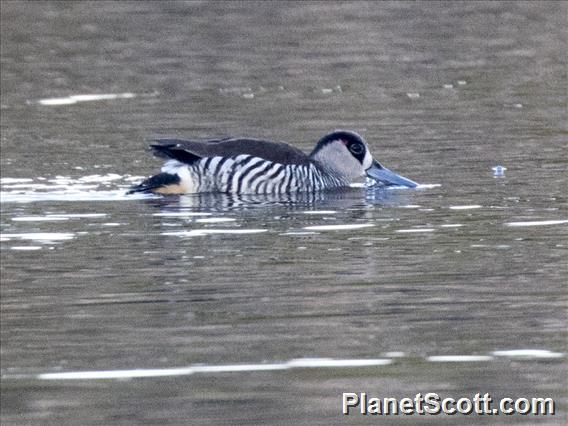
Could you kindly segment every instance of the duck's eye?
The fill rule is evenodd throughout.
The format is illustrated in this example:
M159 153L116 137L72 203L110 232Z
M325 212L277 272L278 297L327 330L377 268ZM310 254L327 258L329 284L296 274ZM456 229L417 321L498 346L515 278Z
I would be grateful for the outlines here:
M353 154L358 155L362 154L363 153L365 149L363 145L360 143L354 143L350 145L349 149Z

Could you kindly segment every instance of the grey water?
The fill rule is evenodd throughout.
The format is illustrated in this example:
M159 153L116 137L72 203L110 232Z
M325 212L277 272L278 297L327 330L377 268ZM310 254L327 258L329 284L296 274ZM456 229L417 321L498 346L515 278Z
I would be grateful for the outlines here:
M566 2L29 2L3 1L1 5L1 424L330 424L367 422L449 424L566 424L568 410L566 285L568 273L567 134ZM289 198L235 197L219 194L173 197L125 196L126 188L158 170L162 163L147 152L147 144L156 137L250 136L287 141L308 152L319 137L336 128L354 129L366 138L376 158L389 168L424 185L417 190L373 190L361 188ZM342 392L366 392L371 396L403 398L429 392L456 398L487 392L494 398L553 397L557 403L555 416L421 416L381 418L341 413Z

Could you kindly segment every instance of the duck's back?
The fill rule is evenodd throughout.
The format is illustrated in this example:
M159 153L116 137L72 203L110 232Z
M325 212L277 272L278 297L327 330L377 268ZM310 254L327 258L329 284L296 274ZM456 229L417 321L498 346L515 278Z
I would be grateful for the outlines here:
M177 160L189 164L201 158L222 157L226 158L235 157L239 155L248 155L264 159L268 161L285 165L308 165L310 162L310 157L300 150L292 146L282 142L268 141L259 139L245 138L228 138L224 139L212 139L203 141L191 140L169 139L159 139L152 146L156 155Z

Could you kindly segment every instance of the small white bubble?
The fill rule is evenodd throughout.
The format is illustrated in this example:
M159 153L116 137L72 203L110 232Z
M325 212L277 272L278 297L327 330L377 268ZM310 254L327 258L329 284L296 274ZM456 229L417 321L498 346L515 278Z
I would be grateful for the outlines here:
M459 85L465 85L468 83L464 80L458 80L457 83Z
M415 92L409 92L405 94L411 99L418 99L420 96L420 94Z
M450 89L454 88L453 84L445 84L442 86L446 89Z
M244 93L242 96L247 99L252 99L254 98L254 94L252 93Z
M492 168L494 176L499 177L504 176L505 172L507 169L507 168L501 165L499 165L492 167Z

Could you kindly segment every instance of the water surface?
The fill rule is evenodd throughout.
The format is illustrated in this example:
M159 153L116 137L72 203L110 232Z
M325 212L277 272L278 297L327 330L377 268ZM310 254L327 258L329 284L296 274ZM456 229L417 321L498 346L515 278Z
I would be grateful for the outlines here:
M566 4L558 3L372 3L136 2L2 2L1 247L2 420L8 424L157 424L355 423L379 420L341 415L341 392L359 392L399 398L427 392L458 398L488 391L494 397L554 397L558 413L555 417L476 417L476 423L563 423L566 419L566 298L568 215L566 196ZM292 198L238 197L211 194L177 197L125 196L125 189L161 167L144 148L152 138L240 135L285 140L308 152L319 137L338 127L363 133L380 162L425 186L417 190L370 191L361 188ZM470 423L470 416L405 419L389 418L388 422Z

